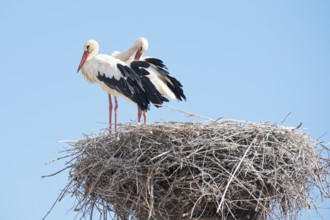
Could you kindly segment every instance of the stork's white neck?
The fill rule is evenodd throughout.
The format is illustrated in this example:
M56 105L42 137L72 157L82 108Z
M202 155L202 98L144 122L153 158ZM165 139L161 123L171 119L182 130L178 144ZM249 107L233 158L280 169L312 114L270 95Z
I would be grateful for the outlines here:
M119 53L115 55L116 58L121 60L125 62L129 60L130 58L138 49L136 44L133 45L133 46L126 51L124 52Z
M148 42L146 38L140 37L142 38L138 38L136 42L134 43L132 47L130 47L127 51L120 53L113 54L115 55L113 56L125 62L129 61L133 54L139 50L140 50L141 54L145 53L148 49Z

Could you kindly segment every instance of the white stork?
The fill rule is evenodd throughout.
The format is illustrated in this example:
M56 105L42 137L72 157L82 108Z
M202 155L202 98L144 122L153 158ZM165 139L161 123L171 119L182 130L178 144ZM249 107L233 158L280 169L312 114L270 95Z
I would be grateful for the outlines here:
M140 75L145 76L149 78L151 82L161 94L170 98L175 99L181 101L186 99L182 88L182 84L175 78L170 75L165 65L162 60L154 58L146 57L142 57L142 54L148 50L148 42L146 38L140 37L142 38L138 38L131 48L130 48L125 52L120 52L116 51L112 53L112 56L121 60L125 62L132 67L132 69ZM138 105L138 122L140 122L142 112ZM144 121L146 121L146 112L143 112ZM133 60L132 56L136 52L134 59Z
M99 46L95 40L88 40L84 46L84 52L80 63L77 72L81 69L86 80L92 83L98 83L104 91L108 92L109 102L109 130L111 134L112 118L112 104L111 95L117 97L122 96L131 101L137 104L140 109L145 113L149 108L150 101L156 105L162 105L163 101L166 100L156 89L153 85L142 85L143 77L140 76L124 62L109 55L103 54L98 54ZM117 114L118 104L115 98L115 131L117 128Z

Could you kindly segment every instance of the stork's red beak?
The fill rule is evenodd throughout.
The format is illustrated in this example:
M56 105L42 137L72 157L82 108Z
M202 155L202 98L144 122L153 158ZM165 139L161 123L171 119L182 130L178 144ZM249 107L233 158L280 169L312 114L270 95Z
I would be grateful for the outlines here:
M80 62L79 66L77 70L77 74L85 62L89 54L89 52L88 51L84 51L83 55Z
M136 53L134 60L136 60L134 61L140 60L140 59L142 55L142 53L138 50Z

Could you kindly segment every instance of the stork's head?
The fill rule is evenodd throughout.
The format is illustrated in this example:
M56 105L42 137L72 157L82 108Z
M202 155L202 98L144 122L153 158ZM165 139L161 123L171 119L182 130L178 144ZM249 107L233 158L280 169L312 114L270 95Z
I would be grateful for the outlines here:
M85 62L86 61L90 60L92 58L97 54L99 50L99 46L97 42L98 41L93 40L89 40L85 43L84 48L84 52L82 57L77 72L79 72L79 71Z
M147 51L148 49L148 42L146 38L141 37L140 39L139 37L135 43L136 53L134 60L139 60L143 53Z

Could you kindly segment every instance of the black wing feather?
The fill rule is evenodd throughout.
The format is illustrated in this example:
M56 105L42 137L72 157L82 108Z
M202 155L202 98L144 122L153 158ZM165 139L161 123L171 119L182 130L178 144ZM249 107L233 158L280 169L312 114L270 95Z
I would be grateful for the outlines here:
M164 102L168 102L169 100L160 94L160 93L153 84L150 80L146 75L147 75L151 74L146 70L142 68L146 68L150 67L150 64L146 62L142 61L132 61L130 65L133 70L138 74L142 82L143 86L143 87L145 90L148 98L156 107L160 107L163 103Z
M110 88L115 90L121 93L131 100L136 103L142 111L147 111L149 108L150 101L149 100L144 89L143 90L142 82L139 77L132 69L127 66L121 65L122 64L117 64L117 66L120 71L123 75L125 77L123 77L118 80L113 77L111 78L106 77L105 74L103 74L99 72L97 78L104 83Z
M145 62L151 63L152 64L160 68L166 69L167 71L167 68L165 64L164 64L162 60L155 58L145 58Z
M178 100L182 101L182 99L186 100L186 97L182 88L183 87L180 81L179 81L175 78L171 76L169 74L166 76L171 82L172 83L166 82L166 84L171 90L175 95Z
M182 88L183 87L180 81L179 81L174 77L170 76L170 74L168 71L166 66L162 60L155 58L146 58L145 61L146 62L153 65L157 67L161 74L166 78L168 78L171 83L167 82L169 81L164 81L164 82L170 89L175 95L178 100L182 101L183 99L186 100L186 97Z

